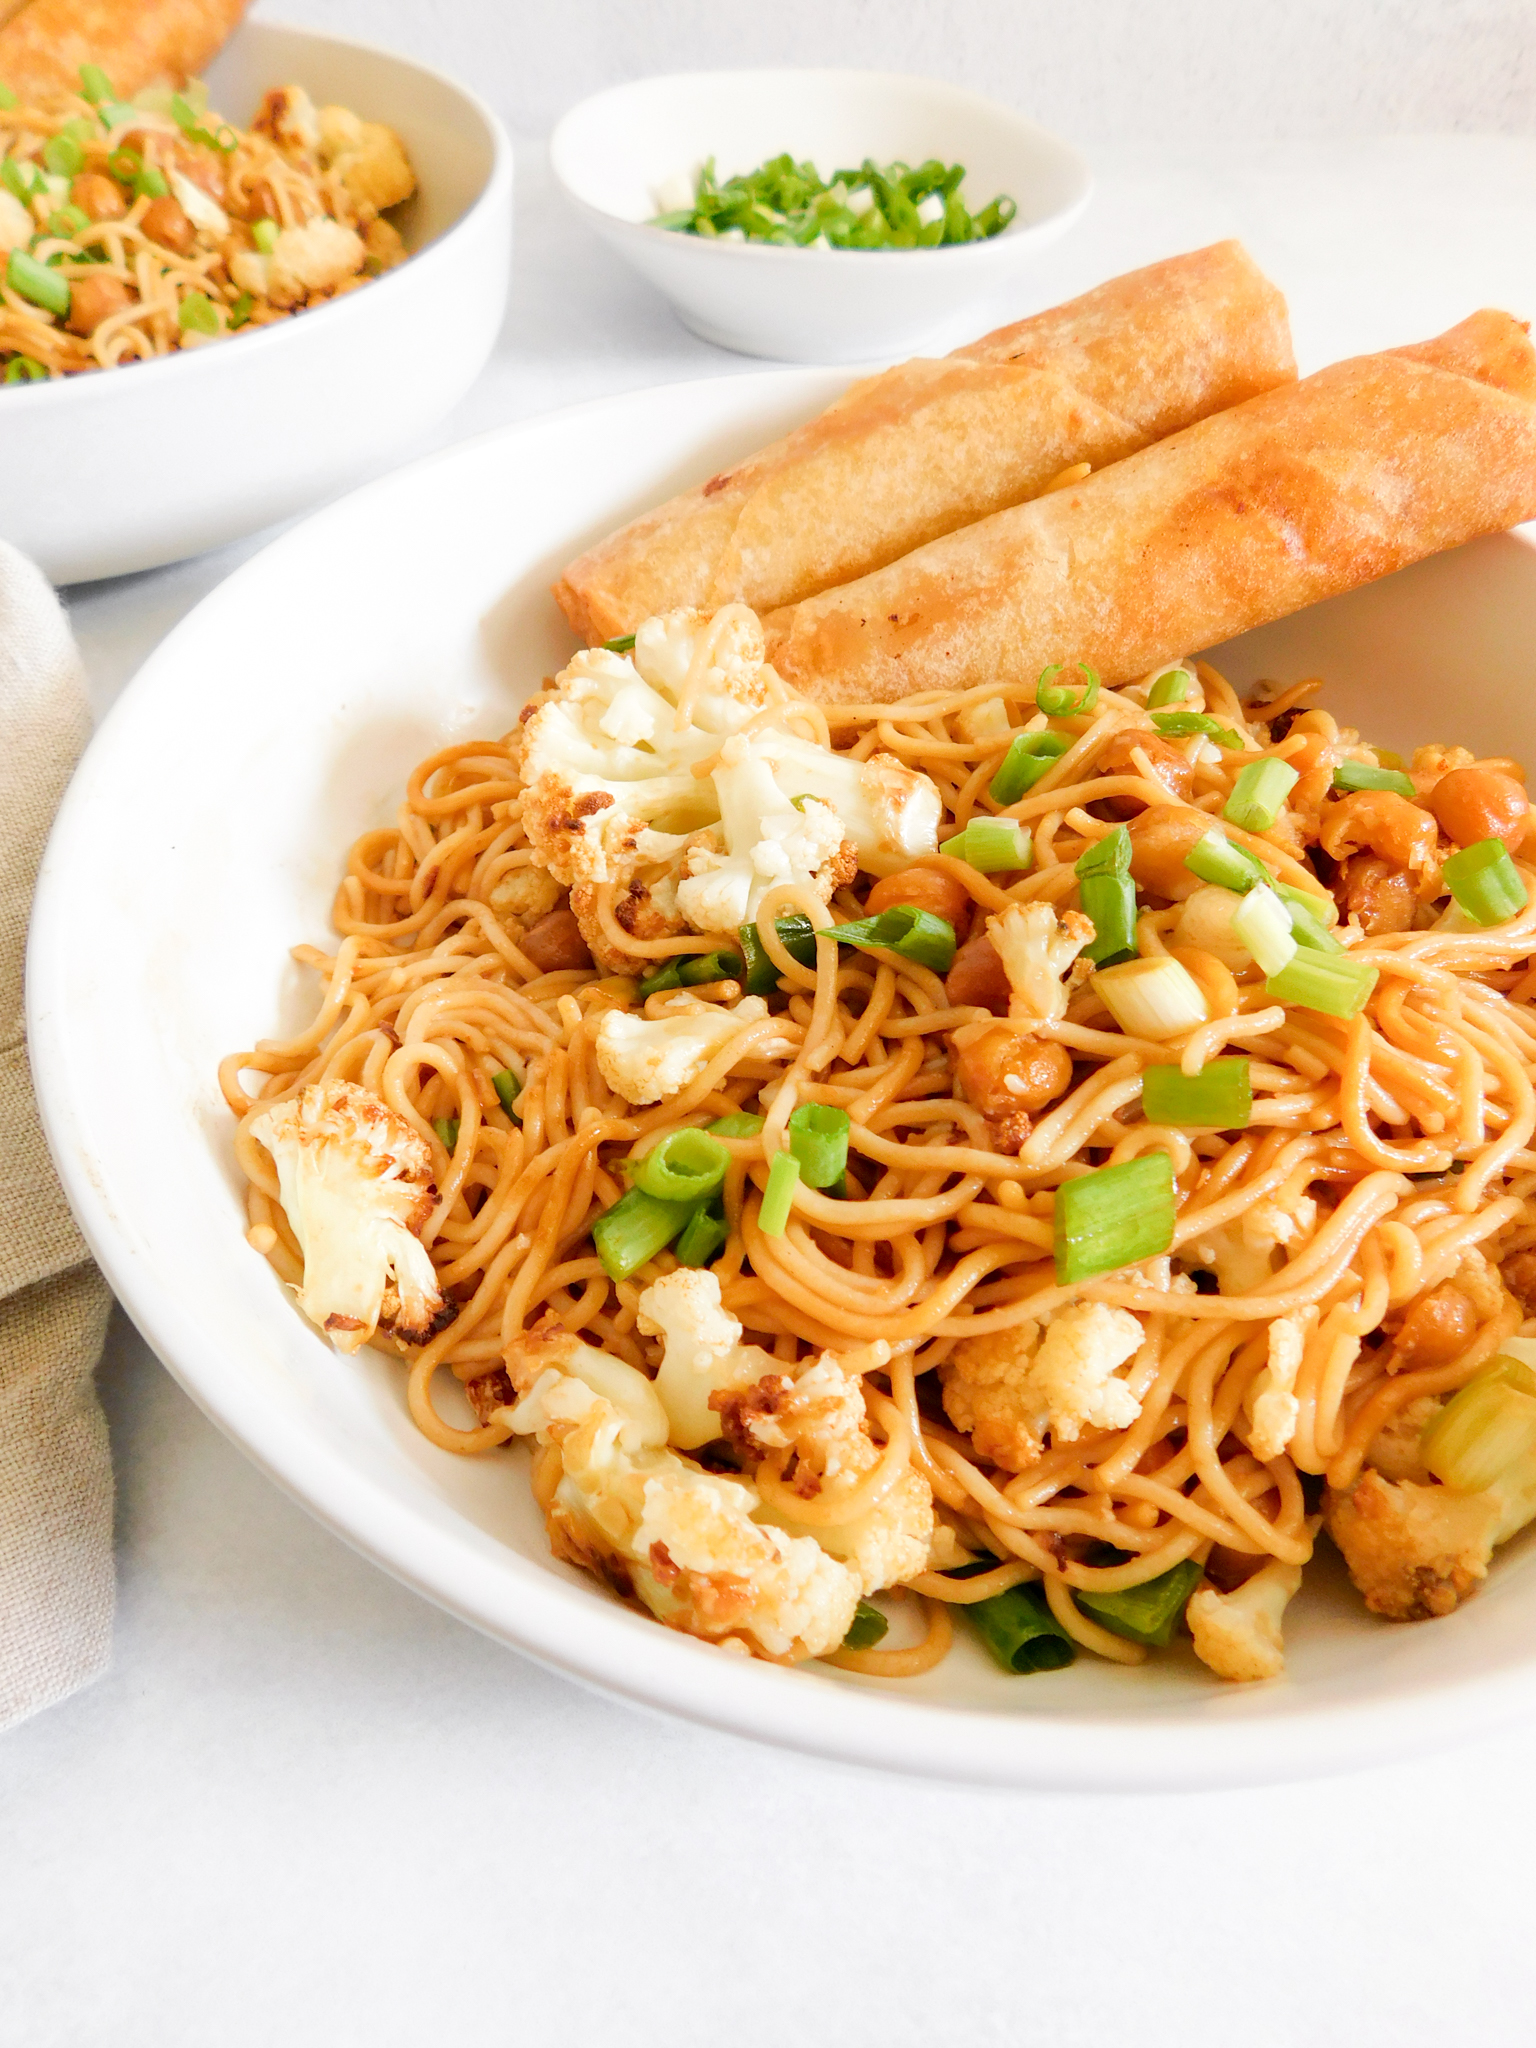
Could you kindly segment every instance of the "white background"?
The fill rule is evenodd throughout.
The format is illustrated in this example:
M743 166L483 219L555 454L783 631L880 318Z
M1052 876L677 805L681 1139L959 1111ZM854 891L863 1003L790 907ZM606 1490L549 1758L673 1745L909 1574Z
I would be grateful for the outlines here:
M1321 1784L1204 1797L1087 1799L985 1795L833 1770L608 1706L480 1639L394 1586L310 1522L216 1436L127 1328L117 1327L102 1371L119 1471L121 1600L115 1669L98 1687L0 1739L0 2042L148 2048L517 2043L901 2048L920 2043L1368 2048L1515 2047L1534 2036L1530 1930L1536 1900L1536 1721L1466 1751ZM1239 231L1289 294L1304 368L1350 350L1420 337L1485 301L1536 312L1536 35L1528 6L1134 0L941 0L504 4L481 0L287 0L273 13L390 42L470 77L526 138L584 91L643 70L738 61L844 62L929 70L987 88L1089 142L1102 178L1094 211L1041 277L1042 303L1171 250ZM533 146L520 148L519 259L509 324L487 378L437 438L447 440L606 390L745 367L695 341L561 215ZM103 706L151 645L244 551L73 596ZM1401 140L1428 129L1504 130L1502 139Z

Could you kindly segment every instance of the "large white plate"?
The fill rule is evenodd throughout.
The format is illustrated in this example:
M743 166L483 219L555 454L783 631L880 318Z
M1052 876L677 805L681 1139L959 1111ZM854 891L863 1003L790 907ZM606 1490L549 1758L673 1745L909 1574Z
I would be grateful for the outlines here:
M408 769L449 736L507 729L522 695L571 646L546 587L580 545L668 491L741 455L826 402L845 380L825 371L792 371L663 388L567 412L463 446L363 490L292 531L239 570L168 637L104 724L69 791L43 868L30 953L30 1040L47 1130L69 1195L102 1266L144 1335L201 1406L256 1462L339 1535L429 1598L548 1665L619 1695L810 1752L952 1778L1056 1787L1206 1785L1332 1770L1480 1728L1536 1701L1536 1571L1511 1557L1468 1609L1430 1627L1394 1628L1366 1617L1325 1554L1294 1613L1289 1677L1268 1687L1222 1688L1184 1650L1131 1672L1084 1658L1066 1674L1008 1679L966 1641L937 1673L900 1685L741 1662L643 1620L549 1556L519 1453L463 1462L428 1445L407 1421L400 1368L383 1357L342 1360L303 1322L264 1262L248 1249L216 1064L222 1054L299 1020L311 996L287 958L292 942L328 940L328 906L346 846L361 829L390 818ZM1536 552L1514 537L1482 543L1234 646L1238 674L1331 672L1339 703L1388 743L1444 736L1494 751L1536 751L1529 682L1536 628Z

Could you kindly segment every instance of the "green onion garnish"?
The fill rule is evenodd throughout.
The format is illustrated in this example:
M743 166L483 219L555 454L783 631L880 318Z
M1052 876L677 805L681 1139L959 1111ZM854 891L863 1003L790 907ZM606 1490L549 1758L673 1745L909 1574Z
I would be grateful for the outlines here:
M1177 1065L1160 1064L1147 1067L1143 1074L1142 1107L1148 1123L1169 1127L1220 1130L1246 1128L1251 1119L1252 1105L1249 1058L1229 1057L1208 1061L1196 1075L1185 1075Z
M1192 712L1164 712L1153 714L1152 723L1159 732L1168 737L1206 736L1213 739L1222 747L1229 750L1242 750L1244 743L1238 734L1207 714Z
M1260 969L1268 976L1279 974L1295 954L1297 941L1293 934L1291 913L1272 888L1261 884L1240 897L1231 918L1231 934L1249 953Z
M524 1084L513 1070L505 1068L492 1076L492 1084L502 1107L509 1116L519 1119L519 1113L515 1106Z
M82 96L94 105L100 106L104 102L115 100L117 96L111 82L103 70L95 64L87 63L79 67Z
M1072 741L1063 735L1043 731L1034 733L1020 733L1015 736L989 787L991 800L1005 807L1017 802L1047 773L1055 761L1068 751Z
M703 955L674 956L639 982L638 994L642 1002L652 994L683 986L696 986L740 976L743 970L742 961L736 954L717 951Z
M600 642L603 649L618 654L624 654L632 651L636 643L636 633L630 633Z
M7 156L0 160L0 180L13 196L25 204L30 202L33 196L44 189L42 178L35 164Z
M694 177L690 203L658 213L649 224L706 239L752 240L787 247L821 246L845 250L934 247L986 239L1002 231L1016 215L1015 201L1001 194L973 216L960 196L965 167L930 159L913 169L900 162L881 167L866 159L860 167L835 170L824 180L813 164L784 153L748 172L719 182L712 157Z
M1288 795L1299 779L1298 772L1286 762L1273 757L1267 757L1242 768L1238 775L1231 794L1221 813L1223 819L1247 831L1261 833L1273 826Z
M1146 704L1149 711L1183 701L1191 694L1194 680L1187 670L1178 665L1161 672L1151 683L1147 691Z
M707 1266L727 1240L729 1231L722 1202L717 1197L697 1203L672 1249L680 1265L696 1268Z
M1377 968L1351 958L1345 952L1334 954L1301 947L1289 963L1277 974L1266 979L1266 993L1275 1000L1342 1019L1352 1018L1364 1007L1379 977Z
M71 301L70 286L59 274L20 249L12 249L7 262L6 283L20 296L50 313L62 318L68 315Z
M687 1127L668 1133L634 1163L633 1183L647 1194L671 1202L697 1203L715 1193L721 1187L732 1156L719 1139L698 1128Z
M839 942L865 949L888 949L941 975L946 974L953 962L956 946L954 927L944 919L911 905L896 905L878 914L835 927L832 934Z
M71 239L92 225L89 216L79 207L69 204L49 216L46 225L48 234L64 239Z
M196 110L182 94L173 94L169 110L173 119L189 141L227 153L232 152L238 145L238 137L228 125L223 125L215 132L204 127Z
M1502 840L1492 838L1477 842L1453 854L1444 863L1443 876L1459 909L1479 926L1492 926L1518 914L1528 903L1528 889Z
M3 379L6 385L16 385L26 382L47 381L49 376L47 368L35 359L25 355L17 355L6 364Z
M1324 920L1331 909L1336 920L1337 910L1330 897L1327 901L1309 892L1272 881L1270 886L1283 903L1289 916L1292 934L1298 945L1329 953L1340 953L1343 949Z
M766 1235L783 1235L791 1210L794 1192L801 1178L800 1162L792 1152L782 1151L776 1154L770 1166L767 1184L760 1206L759 1226Z
M142 166L133 178L135 197L154 199L169 196L169 186L164 174L155 166Z
M1062 672L1063 664L1052 664L1043 671L1037 682L1035 702L1038 710L1051 717L1063 717L1091 712L1100 693L1100 678L1090 666L1084 663L1075 663L1076 667L1085 680L1080 689L1056 682L1055 678Z
M251 229L252 238L258 251L269 256L276 248L280 232L279 223L273 219L263 218L253 223Z
M766 995L776 990L780 978L779 971L761 943L755 921L740 926L739 933L745 966L744 986L749 994ZM778 938L792 959L805 967L814 967L816 958L816 929L805 916L796 913L776 920L775 927Z
M183 332L194 332L211 335L220 333L218 314L212 302L204 293L193 291L181 300L178 310L178 325Z
M1135 955L1136 890L1129 876L1131 845L1128 829L1122 824L1084 851L1076 863L1082 909L1095 926L1095 938L1083 955L1097 966L1106 966Z
M231 304L228 310L228 321L231 331L237 330L249 322L255 307L255 300L252 294L242 292Z
M1218 827L1212 827L1191 849L1184 859L1184 865L1202 881L1227 888L1241 894L1257 885L1271 883L1273 878L1268 868L1251 852L1232 843Z
M65 131L49 138L42 151L42 161L45 168L52 175L71 179L84 169L85 155L78 140Z
M1102 968L1093 977L1092 987L1126 1035L1161 1041L1172 1039L1207 1022L1209 1012L1200 986L1181 962L1167 955L1133 958Z
M690 1204L660 1200L634 1186L596 1220L591 1230L594 1246L608 1276L615 1281L625 1279L673 1241L687 1225L693 1210Z
M1135 1586L1108 1593L1080 1591L1075 1595L1078 1606L1111 1632L1148 1647L1167 1648L1188 1601L1202 1575L1202 1567L1189 1558L1155 1578Z
M18 98L14 90L0 81L0 110L12 108L18 104Z
M1416 795L1415 786L1408 775L1397 770L1348 760L1333 770L1332 783L1333 789L1347 791L1391 791L1412 800Z
M1497 1356L1446 1403L1424 1430L1419 1447L1424 1464L1442 1483L1460 1493L1480 1492L1496 1484L1513 1466L1526 1465L1536 1447L1536 1375L1523 1363L1503 1355Z
M843 1650L863 1650L872 1648L882 1640L888 1631L889 1624L885 1615L868 1601L860 1598L853 1619L841 1645Z
M1124 876L1129 874L1132 848L1128 828L1124 825L1118 825L1084 851L1075 862L1075 873L1080 879L1097 874Z
M1054 1255L1057 1284L1071 1285L1166 1252L1171 1248L1176 1215L1171 1157L1159 1149L1064 1182L1056 1191L1054 1213Z
M440 1140L451 1154L456 1147L460 1126L460 1118L433 1119L433 1127Z
M1033 863L1032 834L1014 820L978 815L971 818L963 832L941 843L940 851L986 873L1007 870L1027 871Z
M828 1188L842 1181L846 1171L850 1123L848 1112L840 1107L814 1103L802 1103L791 1113L787 1125L790 1151L799 1163L801 1178L812 1189Z
M716 1120L707 1127L711 1135L729 1139L745 1139L759 1135L763 1129L765 1120L762 1116L744 1112L739 1112Z
M1062 1624L1053 1616L1040 1585L1027 1582L962 1609L996 1662L1009 1674L1022 1675L1065 1668L1075 1660L1075 1645Z

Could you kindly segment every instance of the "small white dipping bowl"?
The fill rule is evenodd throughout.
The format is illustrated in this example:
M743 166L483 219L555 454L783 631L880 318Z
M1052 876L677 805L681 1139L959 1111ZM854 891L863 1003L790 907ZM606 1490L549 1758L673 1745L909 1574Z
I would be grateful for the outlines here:
M34 557L56 583L90 580L157 566L225 544L331 495L410 446L454 405L482 369L501 325L511 261L512 149L498 121L473 94L413 62L342 39L250 22L233 37L207 75L212 104L235 123L247 124L270 86L298 82L319 103L341 103L400 132L417 174L418 192L394 217L412 254L405 264L332 303L214 346L44 384L0 389L0 534Z
M702 338L746 354L795 361L858 362L904 351L953 321L972 303L1007 291L1081 214L1093 190L1088 166L1074 149L1032 122L977 94L943 83L900 75L829 70L766 70L663 76L611 89L580 102L557 126L549 146L554 172L575 206L617 252L670 299L683 322ZM974 212L1002 193L1015 199L1019 211L1007 230L986 241L934 249L875 251L798 248L697 237L652 226L659 186L681 174L690 180L711 155L722 181L787 151L825 176L866 159L915 165L931 157L966 165L964 196Z

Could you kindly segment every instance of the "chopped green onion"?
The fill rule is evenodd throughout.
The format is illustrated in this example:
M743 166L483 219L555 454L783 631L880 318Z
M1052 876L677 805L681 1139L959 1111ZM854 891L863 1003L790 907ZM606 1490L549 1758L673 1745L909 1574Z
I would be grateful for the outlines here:
M42 151L42 161L46 170L53 175L71 179L84 169L85 154L78 140L67 133L61 132L49 138Z
M460 1119L456 1118L433 1119L433 1128L446 1149L452 1153L456 1147L460 1126Z
M25 355L17 355L10 360L5 368L3 380L6 385L16 385L25 382L47 381L49 377L48 369L35 359Z
M1017 802L1048 773L1053 763L1068 751L1072 741L1065 735L1043 731L1032 733L1020 733L1015 736L989 787L991 800L1005 807Z
M95 105L116 99L116 94L111 82L102 68L90 62L79 67L82 96Z
M0 109L9 109L18 104L18 98L14 90L0 81Z
M1176 1212L1171 1157L1159 1149L1063 1182L1056 1192L1053 1223L1055 1272L1059 1285L1072 1285L1164 1253L1172 1246Z
M1100 692L1100 678L1089 665L1079 662L1074 665L1084 678L1081 689L1054 680L1062 672L1063 664L1052 664L1043 671L1037 682L1035 702L1038 710L1051 717L1062 717L1088 713L1094 708Z
M799 1162L801 1177L811 1189L821 1189L833 1186L843 1179L846 1171L850 1124L849 1112L839 1107L815 1103L801 1103L790 1115L787 1125L790 1151Z
M732 1157L720 1140L701 1129L686 1127L668 1133L634 1162L633 1181L645 1193L670 1202L696 1203L709 1197L721 1187Z
M1344 950L1329 928L1338 919L1337 907L1331 896L1324 897L1273 881L1270 886L1285 906L1290 919L1292 934L1298 944L1324 952L1337 953Z
M600 643L603 649L618 654L630 653L636 645L636 633L629 633L606 640Z
M1078 1606L1111 1632L1148 1647L1166 1648L1202 1575L1202 1567L1188 1558L1166 1572L1139 1585L1108 1593L1078 1591L1075 1596Z
M180 302L178 310L178 325L182 331L214 335L220 333L220 324L214 304L204 293L193 291Z
M1536 1446L1536 1377L1529 1366L1507 1356L1499 1356L1455 1394L1424 1429L1420 1453L1427 1468L1447 1486L1460 1493L1480 1492L1496 1484L1508 1469L1528 1459Z
M801 1178L801 1167L798 1158L792 1152L782 1151L775 1155L770 1167L767 1184L760 1206L759 1226L766 1235L783 1235L791 1210L794 1192Z
M1010 1674L1021 1675L1066 1668L1075 1660L1075 1645L1062 1624L1053 1616L1040 1585L1028 1582L963 1608L963 1612L997 1663Z
M49 216L46 226L49 234L62 239L71 239L92 225L89 217L80 207L70 204Z
M780 977L779 970L763 947L755 920L740 927L739 934L745 966L745 988L749 994L764 995L776 990ZM776 934L790 957L802 966L814 967L816 959L816 929L805 916L795 913L774 921Z
M229 326L232 331L237 330L249 322L255 307L255 299L249 292L242 292L230 305L228 313Z
M1096 842L1084 850L1075 863L1075 872L1079 879L1098 874L1120 877L1129 874L1131 857L1131 843L1128 828L1119 824Z
M1164 1042L1207 1022L1209 1012L1200 986L1182 964L1168 955L1156 955L1107 966L1094 974L1092 986L1126 1035Z
M69 314L71 299L70 286L64 278L20 249L12 249L7 262L6 283L19 295L48 312L62 318Z
M26 205L42 187L42 181L35 165L8 155L0 159L0 181L13 196Z
M963 861L983 873L1011 870L1027 871L1033 864L1032 834L1013 819L977 815L971 818L963 832L941 843L939 851Z
M648 224L709 239L748 240L785 247L814 247L841 250L924 248L983 240L1002 231L1016 215L1015 201L1001 194L973 216L959 194L965 167L932 159L914 169L901 162L880 167L866 159L860 168L836 170L825 180L814 165L785 153L747 173L720 181L712 157L690 182L673 178L664 197L675 202L657 213Z
M1083 912L1093 923L1095 936L1083 956L1097 966L1106 966L1133 959L1135 951L1136 901L1134 885L1128 876L1094 872L1079 883L1079 896Z
M1175 1128L1222 1130L1247 1128L1252 1112L1249 1058L1231 1057L1208 1061L1195 1076L1185 1075L1177 1065L1159 1064L1147 1067L1143 1072L1142 1111L1148 1123Z
M142 111L131 103L109 99L98 105L97 112L103 130L109 131L123 124L137 120Z
M1458 908L1478 926L1492 926L1518 914L1528 903L1528 889L1502 841L1491 837L1453 853L1444 863L1443 875Z
M615 1281L627 1278L678 1237L693 1213L690 1204L660 1200L633 1186L596 1220L591 1232L596 1251L609 1277Z
M512 1069L504 1069L492 1075L492 1084L502 1107L509 1116L520 1120L520 1113L515 1106L525 1084Z
M1232 934L1248 951L1261 970L1269 977L1279 973L1295 955L1298 942L1293 935L1291 914L1274 890L1266 885L1259 885L1240 897L1231 919Z
M1250 832L1261 833L1273 827L1286 798L1299 779L1298 771L1284 761L1271 756L1251 763L1240 771L1221 814L1226 821Z
M145 165L135 174L133 182L136 197L153 199L169 196L169 185L164 175L157 167Z
M1269 869L1254 854L1230 841L1218 827L1211 827L1184 858L1184 865L1202 881L1227 888L1241 894L1259 884L1268 884L1274 881Z
M717 951L702 955L674 956L653 973L641 979L637 990L642 1002L652 994L683 986L696 986L738 976L742 973L742 962L736 954Z
M1154 713L1152 723L1158 731L1168 737L1183 737L1201 735L1213 738L1220 746L1229 750L1243 750L1243 739L1233 730L1207 714L1191 712Z
M956 946L954 927L945 920L913 905L896 905L878 914L835 927L832 933L840 943L867 949L890 950L943 976L953 963Z
M729 1237L729 1226L724 1215L723 1205L716 1197L696 1205L673 1248L680 1265L695 1268L707 1266Z
M272 219L262 218L253 223L251 229L252 237L258 251L268 255L272 254L277 245L280 229L278 222Z
M1411 799L1416 796L1415 785L1407 774L1392 769L1354 761L1340 763L1333 771L1332 788L1345 791L1390 791Z
M1377 968L1351 958L1346 953L1332 954L1302 947L1280 972L1266 979L1266 993L1277 1001L1343 1019L1352 1018L1364 1007L1379 977Z
M1147 691L1146 706L1150 710L1183 701L1193 692L1194 680L1187 670L1178 665L1163 671L1153 679Z
M711 1135L727 1139L745 1139L759 1135L764 1127L765 1119L761 1116L743 1112L739 1112L716 1120L707 1127Z
M887 1617L867 1600L859 1599L853 1619L840 1647L845 1650L864 1650L876 1646L887 1634L889 1625Z
M182 94L172 95L169 108L171 116L188 140L229 154L238 146L238 135L225 124L214 133L202 125L198 112Z

